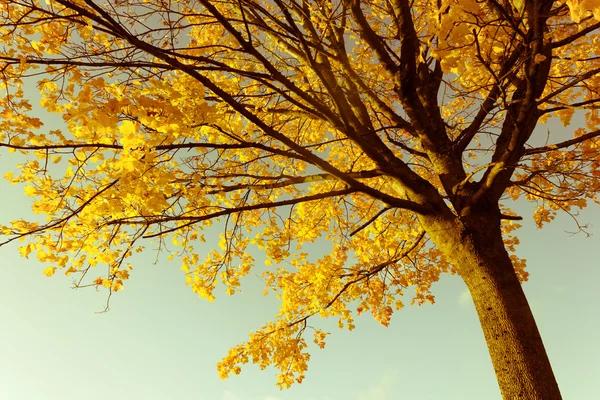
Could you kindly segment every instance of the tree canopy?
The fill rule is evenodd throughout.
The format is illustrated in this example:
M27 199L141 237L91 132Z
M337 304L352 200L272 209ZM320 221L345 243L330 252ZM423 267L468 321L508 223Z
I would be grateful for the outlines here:
M218 364L221 377L240 372L240 365L249 362L280 369L279 387L302 381L309 357L308 341L324 347L327 333L317 327L307 331L312 315L337 318L341 327L353 328L353 316L368 311L384 326L403 304L403 293L409 289L414 303L434 302L430 287L444 273L459 274L472 292L504 396L511 399L515 376L503 378L499 351L511 346L490 344L500 328L487 319L486 310L521 313L526 300L513 283L528 279L524 261L515 255L517 217L511 208L518 198L537 204L533 217L540 228L560 211L569 213L597 201L600 186L599 117L600 92L600 2L593 0L435 0L264 0L113 0L0 0L0 70L4 93L1 99L0 147L26 154L28 160L6 179L24 186L41 221L18 220L1 228L4 243L22 239L21 255L36 254L49 277L57 272L74 276L76 287L104 287L111 293L122 290L132 273L128 260L135 252L159 250L181 259L187 286L212 302L221 284L229 295L239 290L241 278L258 267L267 288L282 299L279 314L235 348ZM501 329L515 341L531 334L540 347L526 364L545 357L532 317L522 328ZM222 232L213 252L200 255L195 246L214 223L222 224ZM47 112L60 115L65 125L49 130L31 106L37 99ZM493 306L481 280L489 276L501 293ZM317 258L310 253L314 241L330 243L330 253ZM249 247L264 249L267 266L255 266ZM558 119L566 129L551 133L535 127ZM512 289L521 303L511 306Z

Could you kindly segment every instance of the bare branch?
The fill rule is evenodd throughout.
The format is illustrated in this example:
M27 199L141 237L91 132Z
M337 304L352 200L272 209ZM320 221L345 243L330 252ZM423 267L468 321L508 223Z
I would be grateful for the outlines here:
M565 141L558 143L536 148L529 149L525 151L525 155L529 155L538 154L561 149L569 147L586 141L600 136L600 129L580 136L576 138Z
M357 191L348 187L345 189L315 194L293 199L267 203L262 203L230 208L225 208L224 210L200 216L178 216L139 220L122 219L108 222L107 225L121 224L148 225L176 221L189 221L173 228L162 230L162 231L144 236L144 238L150 238L159 236L185 228L196 223L236 213L253 210L268 209L298 204L310 201L320 200L331 197L343 196Z

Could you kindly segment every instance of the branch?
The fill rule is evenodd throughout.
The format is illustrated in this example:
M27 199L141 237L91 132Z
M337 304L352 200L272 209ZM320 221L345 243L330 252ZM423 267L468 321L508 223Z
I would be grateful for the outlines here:
M514 75L514 73L510 74L511 70L515 65L524 51L524 46L521 45L515 48L511 55L506 60L503 64L499 73L499 77L489 93L487 97L481 105L479 110L469 126L463 130L455 141L455 151L458 153L462 153L467 147L478 132L485 118L494 107L495 104L502 91L501 85L501 81L507 78L512 80L510 75ZM480 62L485 65L483 58L481 58ZM477 40L476 44L479 49L479 44Z
M351 281L347 282L344 286L328 303L324 308L326 309L333 305L338 298L352 285L362 280L367 279L379 272L390 265L396 263L402 259L410 254L419 244L424 237L426 232L422 230L417 238L413 243L408 250L402 252L399 256L385 262L377 265L368 270L368 273L361 275L357 278Z
M120 179L116 179L93 195L79 206L76 210L72 211L69 215L63 217L58 220L48 224L42 226L32 231L24 233L20 233L15 236L0 243L0 247L13 241L24 237L30 235L43 232L48 230L65 222L71 218L76 216L89 204L96 198L116 184Z
M185 216L169 217L152 220L134 220L130 221L124 220L117 220L108 222L107 225L124 224L142 224L146 225L174 221L190 221L182 225L155 233L143 236L143 238L150 238L164 235L164 234L176 231L199 222L216 218L223 216L246 211L280 207L285 206L298 204L310 201L319 200L331 197L342 196L357 192L357 190L350 188L340 190L315 194L298 198L268 203L253 204L244 206L230 208L226 208L221 211L216 212L200 216Z
M233 149L256 148L267 152L284 156L293 159L297 159L309 162L305 158L300 155L281 149L274 148L257 143L240 142L236 144L234 143L229 144L223 143L186 143L166 145L160 145L150 148L152 150L170 150L198 148L215 149ZM33 145L27 146L17 145L13 145L9 143L0 143L0 148L4 147L17 150L29 151L42 150L70 150L86 148L101 149L107 149L122 150L124 146L117 145L94 143L81 143L54 145Z
M476 135L485 119L491 110L493 109L500 92L498 84L495 84L487 97L480 107L479 111L469 125L469 126L462 130L458 137L455 139L454 150L457 154L461 154L467 147Z
M568 147L578 144L590 139L600 136L600 130L596 130L576 138L565 141L558 143L536 148L533 148L525 151L525 155L530 155L543 153Z
M421 157L425 159L429 159L429 156L425 153L414 149L408 146L402 142L398 140L393 139L387 130L385 132L387 138L389 142L399 147L409 153L413 155Z
M561 103L556 101L548 100L547 103L557 105L556 107L544 109L540 115L567 109L571 108L572 109L580 108L585 109L599 109L600 107L594 103L600 103L600 98L595 98L587 100L569 104Z
M408 115L416 131L426 132L428 123L424 123L428 117L421 102L418 98L416 88L422 83L417 73L416 55L418 39L415 31L409 4L405 1L399 0L395 5L399 10L398 29L402 39L400 53L400 64L396 63L392 58L385 42L370 26L361 8L361 2L357 0L347 0L352 14L360 29L360 34L362 38L374 51L379 61L394 81L395 91L400 97L403 107Z
M360 275L354 279L347 281L334 297L322 308L327 309L333 305L341 295L349 289L353 285L363 280L368 279L390 265L398 262L403 258L407 257L410 252L414 250L425 236L425 231L421 231L418 237L408 250L404 251L401 255L385 262L377 265L368 270L365 274L359 271ZM287 327L291 327L300 323L306 324L306 320L320 312L317 310L310 313L288 324ZM266 334L273 334L276 331L271 331ZM345 277L349 277L349 275L342 275L341 278Z
M331 174L351 187L385 203L392 206L406 209L423 214L431 212L434 207L424 201L423 188L425 182L418 181L418 175L414 174L407 165L402 163L402 170L404 177L402 184L416 194L420 203L399 198L382 192L350 177L325 160L269 125L262 119L243 105L211 79L202 74L193 67L168 54L162 49L146 42L134 34L119 26L118 22L105 12L100 10L91 0L86 0L86 4L97 9L101 17L78 5L68 0L55 0L59 3L102 25L115 30L115 34L141 50L165 62L195 79L221 99L235 111L262 130L266 135L277 140L323 171ZM273 77L277 81L293 92L300 98L318 109L321 114L335 126L341 126L336 116L322 104L303 91L278 70L249 42L240 34L226 17L220 13L213 3L206 0L199 1L215 18L238 42L244 51L258 60Z
M523 217L519 216L515 216L503 214L501 214L500 217L501 220L516 220L518 221L523 220Z
M582 75L580 75L575 79L556 90L552 92L536 102L536 107L544 103L566 90L572 87L578 83L583 81L599 73L600 73L600 68L596 68L589 71Z
M290 177L283 181L266 184L243 184L227 186L220 186L216 189L207 193L208 194L215 194L221 192L229 192L237 190L259 190L280 188L298 184L315 182L320 181L327 181L336 179L333 175L326 173L316 174L306 176ZM383 172L376 170L367 170L369 171L348 172L347 175L355 179L361 179L377 177L383 175ZM281 179L281 177L255 177L258 179ZM216 187L218 186L208 186L211 187ZM214 178L212 175L210 178Z
M359 227L350 233L349 236L353 236L355 235L359 232L364 229L372 223L380 216L387 211L391 209L391 207L386 207L382 209L371 218Z
M600 28L600 22L598 22L585 28L573 35L552 43L552 47L553 49L561 47L571 43L576 40L587 35L589 33L599 28Z
M496 142L496 148L492 157L492 166L488 168L479 182L477 191L469 200L469 205L475 204L484 197L491 194L493 201L498 201L504 191L510 184L510 178L518 161L522 157L525 150L525 146L537 124L539 115L537 98L541 95L548 80L552 57L552 48L543 42L543 30L546 25L544 14L541 10L528 3L526 9L529 18L533 18L533 29L531 33L535 35L526 66L526 76L517 87L512 97L512 102L507 109L505 119L502 125L501 132ZM538 63L534 61L538 54L544 56L544 60Z
M88 62L72 59L46 59L27 57L22 61L21 59L12 57L0 56L0 60L3 64L14 65L18 65L24 62L28 64L39 65L63 65L87 67L107 67L124 68L122 67L137 68L143 67L150 68L161 68L167 70L173 70L174 68L167 64L148 62L144 61L128 62L116 62L102 61Z

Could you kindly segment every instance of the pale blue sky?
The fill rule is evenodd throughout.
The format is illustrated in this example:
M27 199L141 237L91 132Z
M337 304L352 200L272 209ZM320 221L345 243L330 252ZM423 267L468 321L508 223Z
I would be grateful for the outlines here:
M43 266L34 260L21 259L14 245L0 248L0 311L3 327L0 331L0 400L122 400L129 399L286 400L501 399L474 309L459 277L447 276L434 286L438 303L419 307L407 307L394 315L390 328L383 328L367 315L359 317L354 332L340 331L332 321L320 320L313 323L332 327L326 349L313 351L305 382L281 393L275 386L275 371L246 366L241 375L219 381L215 365L231 346L244 341L250 331L259 327L276 313L276 298L262 296L262 283L252 275L246 279L243 293L230 297L220 292L214 304L198 298L185 285L179 262L162 260L153 265L154 254L143 254L134 259L135 270L124 291L113 295L110 313L97 314L104 306L107 292L91 289L75 291L70 289L70 279L59 274L49 279L42 275ZM562 217L542 230L535 229L527 210L520 210L526 217L520 236L519 256L528 259L530 280L524 287L534 312L565 399L600 399L600 322L598 318L598 282L600 278L598 251L600 209L594 205L581 214L581 221L591 223L594 237L570 236L564 231L575 229L568 217ZM21 187L10 185L3 181L0 185L0 223L28 215L29 200ZM0 174L12 170L16 157L0 150Z

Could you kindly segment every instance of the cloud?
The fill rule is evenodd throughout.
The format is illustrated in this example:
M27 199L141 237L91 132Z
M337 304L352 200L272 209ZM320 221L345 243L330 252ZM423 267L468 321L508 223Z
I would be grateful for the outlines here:
M458 304L463 307L465 307L471 304L472 304L472 298L470 293L468 289L464 289L460 294L458 298Z
M223 395L222 400L242 400L242 397L238 394L228 390L226 390Z
M281 400L277 397L270 396L262 397L251 397L247 396L244 392L235 392L228 390L226 390L223 395L222 400Z
M394 379L394 373L386 372L376 384L368 389L367 392L359 393L356 400L392 400L391 391L391 386Z

